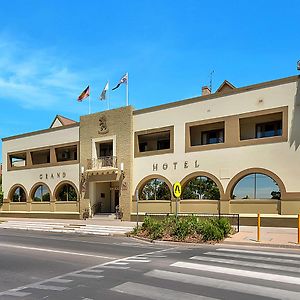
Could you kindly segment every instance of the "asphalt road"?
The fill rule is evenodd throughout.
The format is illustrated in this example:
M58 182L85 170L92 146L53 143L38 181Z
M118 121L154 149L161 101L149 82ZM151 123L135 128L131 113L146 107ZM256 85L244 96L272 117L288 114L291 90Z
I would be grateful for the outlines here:
M168 300L211 299L300 299L300 253L296 250L276 249L253 247L239 247L219 245L206 245L198 247L175 246L150 244L127 238L89 236L68 234L42 233L18 230L4 230L0 231L0 249L1 253L0 264L1 275L0 286L0 299L22 299L27 300L44 299L67 300L124 299L128 300L143 299Z

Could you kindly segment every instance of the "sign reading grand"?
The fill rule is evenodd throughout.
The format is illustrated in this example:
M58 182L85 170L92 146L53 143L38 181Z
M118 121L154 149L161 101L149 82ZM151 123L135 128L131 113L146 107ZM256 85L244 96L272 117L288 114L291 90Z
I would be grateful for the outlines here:
M55 173L50 173L40 174L39 177L40 180L54 179L58 179L65 178L67 174L65 173L67 172L57 172Z
M182 188L180 183L179 182L175 182L173 186L173 193L176 198L180 198L182 192Z

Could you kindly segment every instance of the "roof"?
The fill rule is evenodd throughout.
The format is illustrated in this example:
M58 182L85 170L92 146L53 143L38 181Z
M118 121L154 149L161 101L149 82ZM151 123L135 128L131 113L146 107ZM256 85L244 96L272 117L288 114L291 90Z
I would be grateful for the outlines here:
M186 99L155 106L141 109L133 111L133 115L138 115L157 111L181 106L195 103L199 102L228 96L241 93L252 91L259 89L271 87L289 83L294 82L300 80L300 75L295 75L297 76L292 76L284 78L274 80L260 83L247 86L239 88L223 89L220 91L212 94L190 98ZM234 87L232 84L227 81L226 86L231 85Z
M232 90L236 88L235 86L228 81L226 80L224 80L224 81L219 87L216 91L215 93L223 92Z
M50 126L50 128L52 128L56 127L69 125L74 124L77 122L73 120L60 115L56 115L56 116ZM59 123L59 125L55 125L56 121L60 122Z

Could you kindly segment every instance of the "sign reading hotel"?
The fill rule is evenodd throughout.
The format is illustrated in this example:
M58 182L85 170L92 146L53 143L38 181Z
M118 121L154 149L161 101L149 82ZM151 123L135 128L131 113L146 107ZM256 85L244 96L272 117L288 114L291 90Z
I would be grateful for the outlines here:
M178 166L182 166L181 165L186 169L190 167L193 168L199 168L200 166L198 162L198 160L196 160L192 162L186 161L185 161L181 164L180 164L177 162L169 163L171 164L165 163L161 164L155 163L153 165L153 171L157 171L163 169L161 170L166 170L171 169L176 170Z

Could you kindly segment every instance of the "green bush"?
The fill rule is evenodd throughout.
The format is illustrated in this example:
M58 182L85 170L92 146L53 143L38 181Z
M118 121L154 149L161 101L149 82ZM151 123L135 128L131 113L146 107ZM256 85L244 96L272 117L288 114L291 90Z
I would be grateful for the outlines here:
M231 231L231 226L229 220L226 218L214 218L200 219L194 216L178 218L174 216L168 216L162 220L157 220L154 218L146 216L142 225L142 226L133 230L132 234L137 235L142 234L152 239L159 239L164 237L168 239L171 237L175 240L185 240L190 237L194 239L195 238L201 241L219 241L223 239L229 235Z
M147 231L149 233L149 237L152 239L158 239L162 237L163 233L163 229L162 222L158 221L153 218L146 216L144 221L142 225L142 229Z
M210 218L203 221L199 228L200 230L200 232L199 232L202 236L203 241L219 241L223 239L224 237L223 231L222 231L218 225L218 224L215 219Z

